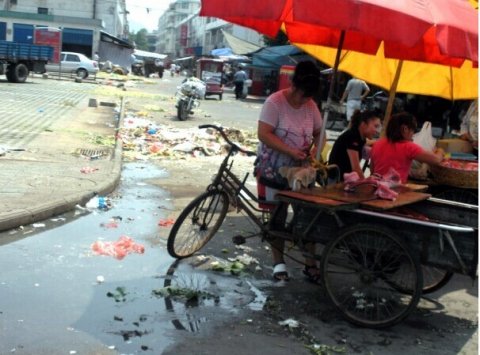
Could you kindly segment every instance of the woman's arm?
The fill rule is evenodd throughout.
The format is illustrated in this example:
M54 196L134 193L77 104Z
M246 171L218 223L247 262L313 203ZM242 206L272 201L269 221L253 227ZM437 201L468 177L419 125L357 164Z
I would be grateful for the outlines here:
M297 149L286 144L274 133L274 127L266 123L259 121L258 126L258 137L261 142L265 144L269 147L284 154L288 155L297 160L304 160L307 156L307 152Z
M432 152L424 150L422 152L415 156L415 160L432 165L437 165L441 163L444 157L444 153L443 149L439 148L438 148L433 152Z
M347 152L350 162L352 168L352 172L357 172L358 176L363 180L364 176L360 163L359 155L358 151L347 149Z

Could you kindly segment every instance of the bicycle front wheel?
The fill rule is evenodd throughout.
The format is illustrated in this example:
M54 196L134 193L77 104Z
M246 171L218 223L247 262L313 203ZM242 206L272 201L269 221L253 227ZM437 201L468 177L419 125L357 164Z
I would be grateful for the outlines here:
M188 205L185 208L177 219L172 228L168 238L167 247L168 252L172 257L179 258L185 258L190 256L201 249L213 236L218 230L226 216L229 205L229 199L227 194L222 191L214 190L216 191L208 191L200 195Z

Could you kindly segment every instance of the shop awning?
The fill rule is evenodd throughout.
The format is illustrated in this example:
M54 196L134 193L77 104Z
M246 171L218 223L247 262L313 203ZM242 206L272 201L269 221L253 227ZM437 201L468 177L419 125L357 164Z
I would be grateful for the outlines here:
M164 60L167 56L168 55L145 51L136 49L133 54L138 57L150 58Z
M242 55L248 54L259 50L262 47L255 44L241 39L228 33L223 30L222 29L222 33L225 38L225 39L229 46L232 50L233 54Z

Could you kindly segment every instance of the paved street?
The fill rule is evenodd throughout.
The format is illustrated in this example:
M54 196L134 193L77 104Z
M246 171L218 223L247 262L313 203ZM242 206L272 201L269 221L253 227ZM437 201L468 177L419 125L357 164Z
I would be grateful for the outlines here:
M96 86L88 84L76 84L69 81L46 80L37 78L31 79L22 85L8 83L5 79L0 81L0 146L13 147L21 147L26 145L57 121L62 120L76 110L79 103L83 101Z
M106 85L80 84L35 78L33 84L9 86L4 96L9 104L18 98L32 95L31 87L42 88L34 107L26 108L31 103L17 102L31 121L32 129L24 128L31 138L13 135L4 138L8 146L27 149L19 152L10 151L0 158L0 177L4 183L0 193L0 224L6 230L0 237L0 354L14 353L23 355L164 353L169 354L262 354L266 355L309 354L423 354L428 355L475 354L478 343L478 287L468 277L456 275L447 286L421 300L417 308L404 322L390 329L376 330L356 327L348 323L332 307L323 287L308 283L302 275L302 266L288 259L292 279L286 286L272 283L269 245L258 238L251 238L242 250L231 243L231 236L251 232L254 228L242 214L230 213L218 233L203 250L205 257L187 259L177 264L166 254L165 245L169 229L160 225L159 220L178 216L183 207L208 184L222 156L198 157L189 156L161 157L140 153L133 155L135 162L124 161L120 170L121 146L111 147L106 156L93 160L73 154L80 148L98 150L92 139L115 135L115 112L109 107L88 108L88 100L93 96L100 100L118 103L120 94L124 93L128 114L136 112L167 132L196 134L198 124L218 123L224 126L254 130L262 102L257 97L244 101L233 100L227 92L222 101L206 100L190 119L178 122L173 95L182 78L175 77L127 86L125 92L112 81ZM91 243L116 239L121 234L129 235L145 246L145 254L128 256L123 260L91 254ZM206 290L219 298L201 300L193 306L182 300L153 296L152 292L171 282L174 286ZM260 263L251 265L245 274L238 276L209 269L209 262L223 262L246 253ZM81 200L86 201L101 190L112 191L113 208L107 212L76 210L62 214ZM252 170L252 158L238 156L236 160L243 174ZM278 323L290 319L299 321L299 328L290 328ZM7 221L22 223L22 227L9 230ZM84 174L79 171L87 166L98 170L91 174ZM141 132L134 146L146 145ZM316 352L305 347L314 343L319 346ZM5 121L0 128L5 133L10 123ZM57 218L49 218L52 213L63 213ZM115 188L121 171L121 184ZM10 118L17 112L13 106ZM38 225L32 225L35 216Z

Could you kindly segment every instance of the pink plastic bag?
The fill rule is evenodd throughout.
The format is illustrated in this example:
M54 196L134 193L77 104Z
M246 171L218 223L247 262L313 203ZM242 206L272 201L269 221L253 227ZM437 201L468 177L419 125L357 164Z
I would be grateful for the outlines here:
M145 250L144 245L137 243L131 238L127 236L121 236L117 241L113 242L109 241L105 242L101 241L97 241L91 245L92 251L98 255L112 256L118 260L122 259L128 254L132 253L136 253L143 254Z

